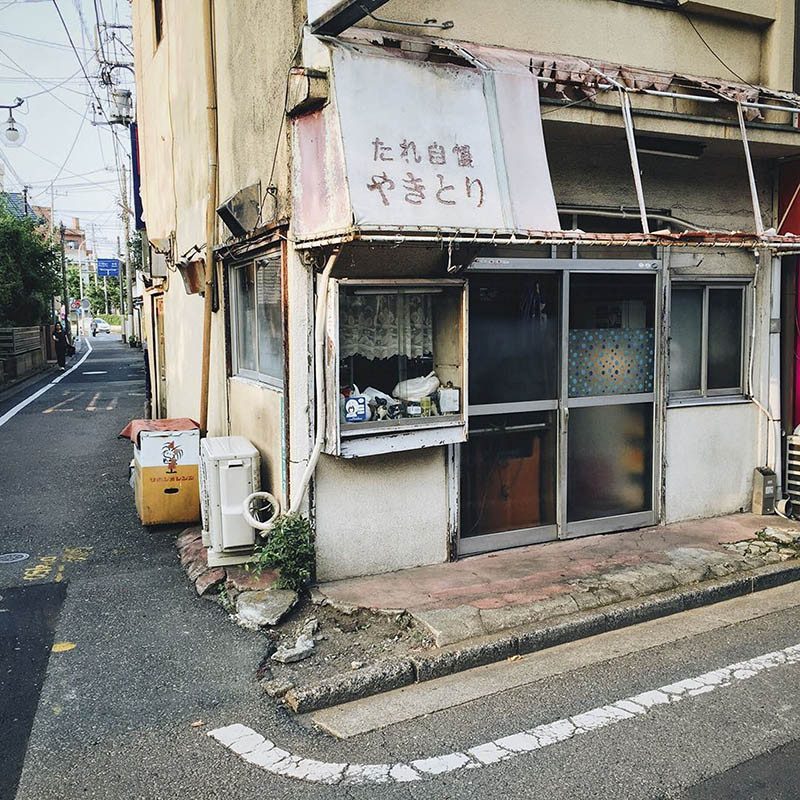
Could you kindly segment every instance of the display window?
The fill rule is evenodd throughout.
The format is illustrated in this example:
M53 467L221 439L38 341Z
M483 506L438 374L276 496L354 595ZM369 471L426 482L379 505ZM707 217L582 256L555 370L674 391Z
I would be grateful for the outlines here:
M334 282L329 300L328 351L326 360L328 417L327 451L337 455L363 455L464 441L465 435L466 376L465 283L459 280L385 281L342 279Z

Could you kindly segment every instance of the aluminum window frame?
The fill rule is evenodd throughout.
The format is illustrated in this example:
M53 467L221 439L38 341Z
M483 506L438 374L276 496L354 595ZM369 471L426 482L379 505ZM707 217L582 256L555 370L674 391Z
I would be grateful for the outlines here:
M270 388L283 391L285 382L286 346L285 315L283 300L284 282L282 253L280 249L274 249L230 264L227 268L228 285L230 302L230 311L229 315L231 335L231 376L249 379ZM282 376L278 377L261 372L259 368L252 370L239 366L239 349L240 339L239 322L240 300L237 271L252 266L254 270L254 298L255 308L254 343L255 363L260 366L259 349L259 321L257 288L258 284L257 270L259 262L272 260L276 263L279 285L281 321L280 327Z
M669 322L666 351L667 365L667 376L666 387L669 406L700 404L718 404L728 402L740 402L747 399L745 370L747 366L748 346L747 332L752 311L753 278L749 276L728 276L681 275L670 278L668 295L669 311ZM728 289L739 290L741 294L739 386L708 389L708 345L709 291L714 289ZM671 366L669 351L672 339L672 291L677 286L702 288L700 375L700 388L673 391L670 386Z

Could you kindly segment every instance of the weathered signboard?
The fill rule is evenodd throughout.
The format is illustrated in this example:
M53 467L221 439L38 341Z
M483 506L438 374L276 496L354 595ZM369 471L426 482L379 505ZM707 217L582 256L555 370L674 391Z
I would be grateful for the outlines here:
M559 225L544 148L536 78L527 73L497 71L404 58L370 46L331 45L332 100L324 109L295 119L295 234L302 239L352 226L387 229L446 228L456 230L557 230Z

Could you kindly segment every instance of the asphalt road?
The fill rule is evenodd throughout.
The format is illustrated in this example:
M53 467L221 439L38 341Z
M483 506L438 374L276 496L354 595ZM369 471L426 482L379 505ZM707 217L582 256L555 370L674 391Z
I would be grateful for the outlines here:
M728 798L795 798L800 796L798 664L781 665L723 689L652 709L650 713L503 762L401 785L323 786L270 774L247 763L205 735L209 729L241 722L289 751L319 760L391 764L457 751L739 661L800 643L800 609L789 608L749 621L614 658L343 741L335 740L268 701L253 679L264 640L233 625L215 604L197 598L179 568L172 545L175 529L140 527L126 477L131 445L115 438L127 420L140 415L144 395L141 353L99 336L86 362L0 427L0 553L28 552L27 560L0 564L0 798L27 800L58 798L334 798L595 798L645 800ZM0 417L20 399L0 403Z

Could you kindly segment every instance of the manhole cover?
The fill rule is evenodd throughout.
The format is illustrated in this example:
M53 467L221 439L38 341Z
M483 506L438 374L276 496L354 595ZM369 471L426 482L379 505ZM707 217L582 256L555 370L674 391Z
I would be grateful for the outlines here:
M25 560L31 557L26 553L19 552L17 553L12 553L0 554L0 564L8 564L17 562Z

